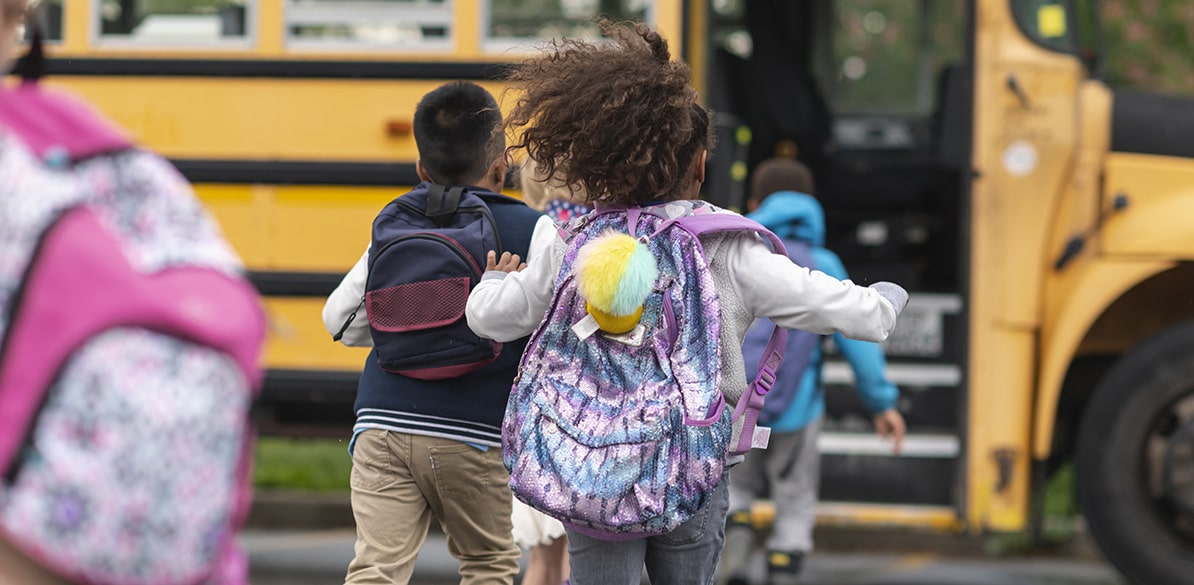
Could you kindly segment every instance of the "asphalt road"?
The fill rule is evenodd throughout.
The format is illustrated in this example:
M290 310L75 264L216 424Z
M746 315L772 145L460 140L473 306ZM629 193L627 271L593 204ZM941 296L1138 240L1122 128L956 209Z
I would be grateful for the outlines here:
M1124 585L1111 569L1100 562L1050 558L1010 559L946 558L930 551L912 554L870 554L834 552L816 552L810 557L805 573L807 585ZM252 585L333 585L342 582L345 568L352 557L354 533L350 530L311 532L248 532L241 538L249 555L253 574ZM442 535L433 531L417 561L413 585L445 585L458 583L455 560L448 554ZM755 571L761 580L763 567L761 557Z

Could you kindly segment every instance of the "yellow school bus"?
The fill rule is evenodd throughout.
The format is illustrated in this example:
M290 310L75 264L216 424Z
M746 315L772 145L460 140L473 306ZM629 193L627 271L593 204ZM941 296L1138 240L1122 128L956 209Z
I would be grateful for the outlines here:
M332 343L318 318L323 298L364 249L373 213L415 181L410 116L421 94L447 79L473 79L500 93L502 64L516 62L538 38L595 35L590 19L598 14L649 21L668 35L715 115L721 144L712 159L704 196L723 206L741 207L750 170L768 156L796 156L813 167L828 220L827 246L840 254L855 281L895 280L913 291L912 302L887 346L890 378L899 385L911 435L900 458L871 435L867 415L849 391L849 367L832 359L823 373L830 388L824 436L821 522L914 527L976 534L1030 529L1038 524L1041 489L1060 464L1075 461L1080 503L1094 536L1110 560L1135 584L1194 584L1194 239L1185 222L1194 208L1194 101L1114 89L1100 79L1099 15L1093 0L809 0L798 2L717 0L45 0L38 10L51 40L50 81L84 94L186 174L218 217L266 297L274 327L267 358L266 420L276 431L349 433L355 377L364 355Z
M469 78L500 96L502 68L546 35L596 36L595 7L554 2L406 0L44 0L36 10L50 60L45 82L79 92L134 134L136 139L168 157L191 181L245 261L265 299L273 328L265 359L268 370L263 402L265 432L342 435L351 427L353 395L365 353L333 343L319 320L323 300L368 244L371 218L390 200L417 182L412 120L415 105L424 93L449 80ZM671 31L679 30L680 4L639 2L605 12L620 18L652 21Z

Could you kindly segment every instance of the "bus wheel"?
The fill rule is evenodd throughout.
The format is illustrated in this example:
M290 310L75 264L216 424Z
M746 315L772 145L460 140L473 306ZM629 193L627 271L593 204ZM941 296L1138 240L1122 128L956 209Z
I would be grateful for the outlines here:
M1170 327L1125 354L1099 383L1083 417L1077 446L1076 463L1079 501L1093 537L1110 562L1136 585L1194 584L1194 321Z

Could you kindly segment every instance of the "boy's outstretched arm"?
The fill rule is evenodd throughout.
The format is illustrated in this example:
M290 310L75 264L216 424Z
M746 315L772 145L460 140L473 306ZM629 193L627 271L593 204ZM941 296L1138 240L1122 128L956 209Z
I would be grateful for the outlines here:
M855 389L872 418L877 433L882 437L891 439L894 452L899 455L906 428L905 422L898 408L899 388L886 378L886 361L881 344L849 339L840 334L834 334L833 339L834 343L853 371ZM841 281L849 278L848 272L837 255L826 248L815 248L812 253L817 269ZM896 294L903 293L905 298L896 298L892 305L902 306L908 302L901 288Z
M906 428L905 422L900 412L897 409L893 408L874 415L873 420L877 432L881 437L892 440L893 446L893 452L897 455L901 454L902 446L902 442L905 434Z
M881 346L876 343L848 339L838 334L834 336L834 342L840 352L850 365L854 375L855 389L864 405L871 414L876 430L880 436L892 439L895 453L900 452L906 428L905 422L897 407L899 389L885 376L886 362Z

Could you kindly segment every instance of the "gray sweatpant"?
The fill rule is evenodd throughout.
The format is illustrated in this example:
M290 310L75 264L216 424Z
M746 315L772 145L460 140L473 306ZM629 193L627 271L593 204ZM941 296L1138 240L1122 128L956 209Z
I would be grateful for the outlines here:
M730 513L749 509L754 501L769 497L775 506L776 515L772 531L766 544L769 551L798 551L807 553L813 549L812 532L814 527L820 475L820 457L817 445L823 419L818 418L802 429L787 433L771 433L768 449L750 450L743 462L733 467L730 473Z

